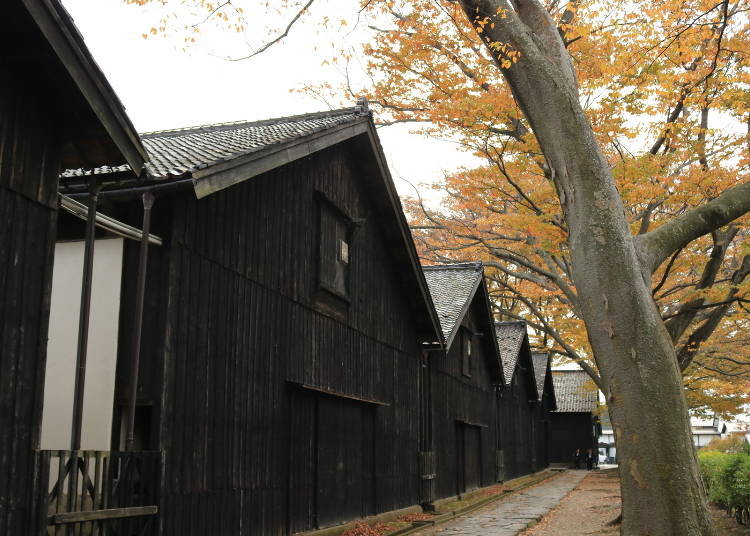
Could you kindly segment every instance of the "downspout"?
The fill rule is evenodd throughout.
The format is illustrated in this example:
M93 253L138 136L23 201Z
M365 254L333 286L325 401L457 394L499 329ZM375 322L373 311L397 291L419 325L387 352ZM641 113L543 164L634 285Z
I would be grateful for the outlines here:
M92 283L96 220L96 211L100 186L92 176L89 183L89 200L85 239L85 247L79 320L76 366L74 403L71 436L71 450L75 451L80 450L81 441L83 406L88 340Z
M136 291L136 301L134 315L134 326L131 350L131 366L128 391L128 418L125 450L129 451L133 450L134 440L134 433L139 364L144 304L145 286L150 229L151 211L155 198L149 190L142 194L143 210L143 222L140 246L140 252Z

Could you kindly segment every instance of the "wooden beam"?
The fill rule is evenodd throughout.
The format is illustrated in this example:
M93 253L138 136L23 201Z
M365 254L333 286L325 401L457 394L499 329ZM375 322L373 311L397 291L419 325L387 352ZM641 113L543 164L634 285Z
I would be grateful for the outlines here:
M88 511L76 512L70 512L54 514L49 516L49 524L54 525L58 525L101 520L149 516L158 514L158 507L154 505L147 506L120 508Z
M353 400L359 402L387 407L391 405L388 403L372 399L363 398L343 393L330 389L297 382L289 381L288 383L299 388L325 394L332 396Z
M456 419L456 422L467 425L483 428L489 428L489 425L471 421L458 418L460 419Z

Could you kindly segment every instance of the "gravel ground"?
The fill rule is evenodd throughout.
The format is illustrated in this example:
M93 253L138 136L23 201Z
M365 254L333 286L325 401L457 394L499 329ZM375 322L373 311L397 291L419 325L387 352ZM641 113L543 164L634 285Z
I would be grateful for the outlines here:
M534 527L521 533L524 536L573 536L619 534L619 527L608 527L607 524L618 516L620 511L620 494L617 470L593 471L547 515Z
M596 471L590 474L535 526L523 532L519 536L572 536L607 535L619 535L619 527L607 525L620 514L620 494L617 468L601 471ZM750 526L741 526L720 510L713 508L712 510L718 534L722 536L750 536Z

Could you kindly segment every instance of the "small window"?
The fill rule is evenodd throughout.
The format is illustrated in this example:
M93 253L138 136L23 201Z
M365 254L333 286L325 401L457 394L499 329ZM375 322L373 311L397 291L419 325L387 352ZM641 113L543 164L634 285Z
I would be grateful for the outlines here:
M472 337L470 332L466 330L462 330L462 374L470 378L472 374Z
M328 201L320 201L320 220L319 283L320 287L340 297L349 298L349 270L351 258L350 246L351 226L350 220L338 210Z

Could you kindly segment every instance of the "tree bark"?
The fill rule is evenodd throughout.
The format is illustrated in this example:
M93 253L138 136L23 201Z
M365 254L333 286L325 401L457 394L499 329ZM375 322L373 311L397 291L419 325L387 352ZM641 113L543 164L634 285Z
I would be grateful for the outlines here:
M489 20L480 32L539 141L550 169L568 226L573 277L587 331L602 378L621 460L620 468L624 516L621 534L629 535L714 535L692 444L686 402L674 347L649 290L652 266L644 267L624 215L623 205L608 166L580 104L571 60L553 22L542 4L535 0L516 0L512 5L504 0L461 0L462 7L472 23ZM521 54L517 62L507 68L507 57L497 43L505 44ZM644 250L650 263L669 247L661 240L659 251ZM672 239L669 246L681 241Z

